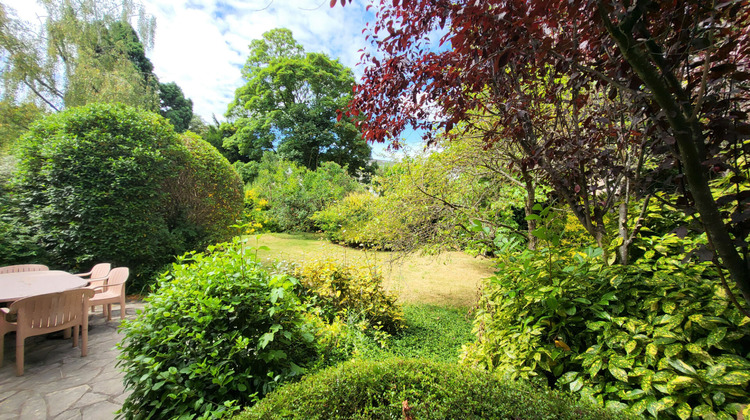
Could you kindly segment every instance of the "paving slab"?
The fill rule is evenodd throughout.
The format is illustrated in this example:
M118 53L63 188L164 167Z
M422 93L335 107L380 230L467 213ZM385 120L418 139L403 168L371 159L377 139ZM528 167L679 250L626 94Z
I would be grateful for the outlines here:
M15 377L15 333L5 335L5 358L0 369L0 419L66 419L110 420L114 419L126 396L122 380L124 376L115 365L118 352L113 349L123 336L117 332L120 321L119 305L113 305L112 321L107 322L100 311L90 314L88 356L81 357L79 348L72 348L72 339L64 339L61 333L27 338L25 344L25 376ZM132 319L144 306L142 302L127 301L126 318Z

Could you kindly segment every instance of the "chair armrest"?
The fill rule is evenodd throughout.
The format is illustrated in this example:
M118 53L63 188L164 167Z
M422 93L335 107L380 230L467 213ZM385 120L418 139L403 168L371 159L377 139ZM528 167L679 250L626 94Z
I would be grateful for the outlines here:
M88 271L90 272L83 273L79 273L73 274L73 275L81 277L87 277L91 275L92 273L92 271Z
M108 277L104 276L106 277L94 278L88 279L89 281L88 286L94 286L105 285L108 278Z

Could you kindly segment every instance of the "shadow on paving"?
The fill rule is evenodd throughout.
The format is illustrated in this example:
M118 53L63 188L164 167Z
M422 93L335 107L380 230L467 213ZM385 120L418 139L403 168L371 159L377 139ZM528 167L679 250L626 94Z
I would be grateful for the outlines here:
M119 305L113 305L112 320L108 324L100 311L90 314L88 353L86 357L80 357L80 348L72 348L72 339L63 339L62 332L27 338L25 342L25 374L20 377L15 376L15 332L5 335L4 359L0 374L0 420L11 419L63 419L112 420L126 397L122 381L122 375L115 366L117 353L115 347L122 337L116 332L120 322ZM126 318L134 318L137 309L143 309L143 302L127 302Z

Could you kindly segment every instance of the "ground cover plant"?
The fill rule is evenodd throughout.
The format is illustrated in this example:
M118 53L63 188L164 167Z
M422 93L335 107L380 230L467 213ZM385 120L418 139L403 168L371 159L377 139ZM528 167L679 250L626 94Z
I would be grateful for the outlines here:
M413 358L431 360L438 362L453 363L458 362L460 351L463 345L471 342L474 338L472 331L472 318L467 308L438 306L427 304L412 304L404 306L404 313L405 327L400 331L379 343L371 342L369 346L365 346L356 354L357 358L372 360L383 360L389 358Z
M562 393L538 388L522 383L506 382L484 371L462 366L422 360L390 359L383 361L351 361L306 377L299 382L284 387L269 395L252 408L235 418L243 420L250 419L391 419L398 418L429 419L489 419L493 418L552 419L615 419L628 418L621 413L611 412L575 401Z

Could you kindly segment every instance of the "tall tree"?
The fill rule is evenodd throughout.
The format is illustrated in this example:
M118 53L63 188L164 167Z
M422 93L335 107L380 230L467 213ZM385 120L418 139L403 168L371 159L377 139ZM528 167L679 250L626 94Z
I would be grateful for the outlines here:
M371 151L350 119L337 120L336 110L345 106L350 98L354 80L351 70L322 53L305 53L303 47L296 42L288 29L275 29L264 34L262 39L251 41L250 54L243 70L245 85L237 89L234 100L230 105L226 116L237 130L224 144L237 148L240 154L259 162L264 151L275 150L283 157L312 169L317 168L322 162L333 161L342 166L347 165L352 175L362 168L368 170Z
M58 0L39 0L46 10L45 23L40 26L21 21L5 5L0 5L0 52L5 58L2 73L5 99L17 100L27 96L31 97L40 105L53 110L59 110L67 106L81 105L90 102L121 102L150 109L154 108L156 101L156 92L128 57L127 43L112 38L108 30L119 22L126 24L128 19L135 17L138 21L139 35L149 46L153 36L154 20L146 15L143 6L129 1L118 2L114 1L83 0L74 2Z
M191 120L193 116L193 103L191 99L185 97L181 88L174 82L168 83L159 83L160 114L171 121L174 127L176 132L180 133L185 132L189 128Z
M697 212L717 257L750 305L750 251L747 240L750 229L744 142L750 133L747 119L750 97L747 92L750 78L750 6L747 1L710 2L691 0L669 2L648 0L524 0L450 1L446 0L392 1L380 0L376 20L369 33L378 54L365 53L365 82L358 89L353 106L366 116L362 124L369 138L382 141L399 133L408 123L423 124L391 105L395 97L405 95L438 104L444 117L438 124L449 129L478 111L500 111L501 126L486 131L486 141L520 140L529 135L530 112L516 86L505 79L509 73L553 99L555 93L540 74L564 73L580 87L592 85L606 88L610 102L621 96L638 105L650 123L642 129L629 127L647 136L675 158L661 161L663 167L673 164L680 175L677 180L685 193L684 203ZM709 180L727 172L736 186L734 192L715 201L710 190ZM451 48L437 51L423 42L437 30L445 34L441 41ZM508 121L515 121L517 135L509 139L503 135ZM527 152L530 156L544 158L547 150L555 150L557 144L544 144L537 154ZM580 93L573 96L573 103L579 102Z

